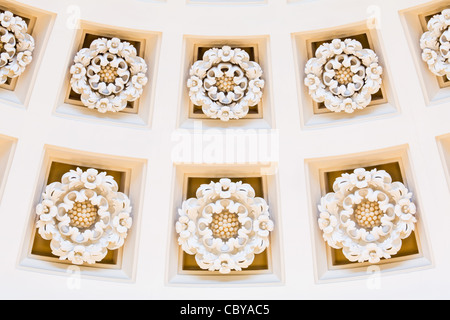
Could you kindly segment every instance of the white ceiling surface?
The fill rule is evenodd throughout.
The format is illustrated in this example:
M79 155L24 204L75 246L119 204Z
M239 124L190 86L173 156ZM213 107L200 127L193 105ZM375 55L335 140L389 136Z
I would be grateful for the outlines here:
M303 1L269 0L264 4L211 5L205 4L188 4L183 0L152 1L122 0L24 0L20 3L55 13L56 19L42 59L28 107L19 109L0 101L0 134L17 138L17 145L0 204L1 231L0 238L0 298L89 299L257 299L449 298L450 264L448 229L450 225L450 196L443 163L439 155L436 137L450 132L450 102L426 106L419 78L399 14L401 10L428 2L417 0L341 0L319 0ZM181 89L183 40L184 35L207 36L243 36L266 35L270 40L271 78L274 119L273 128L279 131L279 187L280 218L276 225L281 235L283 282L277 285L236 285L226 286L202 285L174 286L166 284L167 252L173 237L172 214L173 164L171 160L171 135L177 128ZM305 159L337 156L408 144L421 204L421 221L425 226L432 256L432 266L428 269L382 274L377 288L370 287L367 278L321 283L315 283L310 201L320 201L308 199ZM126 282L81 277L79 288L70 288L67 276L19 268L19 254L25 241L25 230L31 214L44 144L110 155L116 155L148 160L142 209L134 281ZM391 116L312 129L302 127L292 34L344 25L368 19L374 6L379 9L381 39L400 113ZM108 123L61 117L53 113L66 72L73 37L77 30L66 27L74 12L69 9L75 4L80 7L81 20L124 28L162 32L152 117L148 127L139 128Z

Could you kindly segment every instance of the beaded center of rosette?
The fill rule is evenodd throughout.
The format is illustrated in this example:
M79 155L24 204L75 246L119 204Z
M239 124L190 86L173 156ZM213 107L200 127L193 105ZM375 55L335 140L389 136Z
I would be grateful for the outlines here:
M92 226L96 222L98 213L98 206L94 205L88 200L80 202L74 202L73 208L67 211L70 219L70 226L85 229L83 228L88 228Z
M220 77L217 77L216 79L217 83L217 87L220 92L225 92L225 93L234 91L235 87L234 81L233 77L229 77L224 75Z
M356 223L361 227L367 229L371 229L381 226L381 218L384 214L380 208L378 202L366 200L355 206L354 212L355 218Z
M242 227L238 219L238 214L227 211L222 212L213 214L212 219L210 226L209 226L213 233L213 237L221 239L225 241L231 238L236 238L238 235L238 230Z
M106 66L102 66L98 74L101 82L109 83L113 83L117 77L118 75L117 70L119 69L111 66L112 65L108 65Z
M356 75L352 72L350 67L347 67L341 66L340 69L336 70L335 73L335 79L337 80L340 85L347 85L353 82L353 76Z

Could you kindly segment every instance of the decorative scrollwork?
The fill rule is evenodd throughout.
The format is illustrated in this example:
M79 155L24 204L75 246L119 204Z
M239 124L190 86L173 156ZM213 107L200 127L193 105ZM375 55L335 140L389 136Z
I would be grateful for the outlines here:
M50 244L53 254L57 256L62 260L69 260L74 264L93 264L102 260L106 255L108 250L115 250L122 246L132 223L130 200L126 195L118 191L118 186L113 177L94 169L82 170L78 168L75 170L71 170L63 175L61 182L55 182L48 185L42 195L42 200L36 207L36 212L38 219L36 226L40 235L46 240L51 240Z
M249 54L240 48L232 49L228 45L221 48L213 48L205 52L202 60L197 61L191 66L190 73L190 77L187 82L191 101L196 105L201 106L203 111L208 117L225 121L232 119L239 119L247 115L249 111L249 107L257 105L262 97L262 90L264 87L264 81L260 78L263 72L259 64L250 60Z
M383 69L378 63L378 57L372 49L364 49L359 41L352 39L347 39L343 41L339 39L335 39L330 43L326 43L320 46L317 50L314 57L307 62L305 69L306 76L304 81L309 90L309 93L314 101L324 104L330 111L352 113L358 109L363 109L369 105L372 100L372 95L378 92L381 86Z
M35 46L34 38L27 33L28 25L21 17L15 15L9 11L4 12L0 13L0 84L4 84L10 78L15 78L22 74L26 68L32 61L32 56Z
M84 105L92 109L97 109L100 113L111 112L117 112L123 110L129 102L137 100L142 94L143 88L146 84L148 80L146 76L147 66L144 59L138 56L135 47L129 43L116 38L108 39L104 38L100 38L93 41L89 48L83 48L75 55L74 62L70 69L71 77L71 84L73 91L81 95L81 100Z
M240 182L234 183L229 179L225 178L216 183L205 184L201 185L196 194L197 198L192 198L183 202L182 207L178 210L179 218L176 224L176 230L179 235L178 241L184 251L189 254L194 255L199 266L210 271L217 270L221 273L228 273L232 270L240 271L252 264L255 255L263 252L269 246L269 233L273 230L274 224L269 215L269 208L265 200L255 196L254 189L248 184Z
M435 15L429 20L427 25L428 31L423 34L420 40L420 46L422 50L422 58L427 64L430 71L437 76L444 76L450 81L450 9L445 9L439 14Z
M377 263L382 258L389 259L401 249L402 239L408 238L415 227L416 217L415 219L416 207L411 200L412 195L401 182L392 182L391 176L385 170L375 170L367 171L360 167L350 174L345 173L334 182L333 188L334 192L328 194L322 198L319 207L320 215L318 221L319 226L323 233L323 238L332 248L341 249L349 261Z

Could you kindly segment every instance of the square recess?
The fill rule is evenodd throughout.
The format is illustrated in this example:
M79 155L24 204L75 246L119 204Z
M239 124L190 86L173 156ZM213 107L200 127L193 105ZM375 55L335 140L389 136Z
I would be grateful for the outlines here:
M400 16L407 38L417 70L419 74L419 78L427 105L434 105L450 101L450 82L444 77L436 76L430 71L426 62L422 60L422 50L420 47L420 41L422 34L428 31L427 24L430 18L436 14L439 14L442 10L450 8L450 3L447 1L432 1L425 4L403 10L399 12Z
M446 179L450 190L450 133L442 135L441 135L436 138L436 139L438 146L446 178Z
M271 92L271 77L269 51L268 45L269 45L268 37L263 36L232 38L224 37L202 37L184 36L184 57L182 73L181 96L179 115L179 127L187 129L192 129L196 120L203 120L203 125L207 127L223 128L238 127L246 127L271 128L273 123L272 113ZM249 55L251 60L257 62L263 70L262 78L265 82L262 99L256 106L250 108L249 112L244 118L224 122L219 119L211 119L204 114L200 106L194 105L189 97L189 91L186 84L189 77L189 72L191 67L194 62L202 59L204 52L212 48L220 48L226 45L235 48L240 48L246 51Z
M223 285L246 284L250 285L259 284L281 284L283 279L281 259L280 224L280 218L277 197L277 176L269 174L267 168L254 166L240 166L235 168L228 166L215 165L198 167L191 165L180 165L175 167L174 188L174 199L170 224L170 246L168 254L169 268L167 275L167 281L169 285ZM217 271L213 272L199 268L194 257L186 254L178 243L178 235L175 230L175 225L178 220L178 209L184 200L194 197L197 189L202 184L208 184L212 181L216 182L221 178L230 178L233 182L242 181L249 184L254 188L256 195L265 199L269 205L270 217L274 222L275 226L270 236L270 245L264 252L256 256L251 266L239 272L233 271L229 274L221 274Z
M14 153L17 141L17 139L8 136L0 135L0 200L2 197L10 167L13 160Z
M30 210L30 216L25 239L21 252L19 265L24 268L44 270L53 273L65 273L69 267L74 266L69 260L61 260L52 254L49 245L50 241L42 239L35 226L37 219L35 212L35 207L41 200L41 194L47 185L56 181L61 181L62 174L78 167L82 169L95 168L100 172L104 171L113 176L119 186L119 191L125 193L131 200L133 224L122 247L117 250L109 250L105 258L101 261L92 265L84 264L79 266L81 275L89 277L109 278L117 280L133 281L135 276L135 266L137 258L138 237L140 230L140 221L146 161L137 159L122 158L81 152L77 150L72 150L47 146L44 154L38 182Z
M153 107L155 84L161 34L156 32L132 30L95 24L90 22L80 21L80 28L75 36L67 64L67 71L63 86L59 95L58 103L54 113L76 118L80 117L95 120L99 120L116 122L139 126L149 126ZM142 96L135 101L129 102L124 110L115 113L109 112L103 114L94 109L90 109L83 104L80 99L80 95L74 92L71 87L70 82L71 75L69 71L76 53L83 48L88 48L93 41L98 38L105 38L110 39L114 37L129 42L136 48L138 55L144 59L147 64L148 69L147 73L148 83L144 86Z
M351 121L356 121L368 118L383 117L387 114L393 114L398 112L396 105L396 99L391 85L388 67L383 55L381 40L379 35L376 29L368 28L366 21L362 22L340 27L297 33L292 33L298 81L298 90L299 94L302 119L301 120L302 126L307 127L326 126ZM321 44L337 39L344 40L350 38L360 41L364 48L372 49L378 55L380 64L383 68L383 81L380 89L376 94L372 95L372 101L364 110L357 110L351 114L343 112L333 112L327 109L323 103L317 103L312 99L304 82L306 75L304 69L308 60L314 57L315 52Z
M28 29L27 33L31 35L35 41L35 47L32 54L33 60L26 68L24 72L18 77L11 79L9 77L6 83L0 86L0 93L1 99L7 103L17 107L25 108L28 104L37 74L38 69L44 53L45 47L51 31L56 15L39 9L27 6L23 6L15 2L6 1L0 5L0 12L10 11L15 15L20 17L27 23Z
M372 267L378 268L382 273L391 272L400 272L407 269L419 269L431 266L431 253L429 248L423 221L424 217L420 208L420 195L414 183L414 175L409 159L407 145L359 154L306 160L306 170L309 186L312 235L316 282L343 281L349 278L368 277L367 270ZM335 179L345 172L351 172L355 169L363 167L368 170L376 168L388 172L394 181L399 181L405 184L409 191L413 193L413 201L417 207L416 217L417 221L415 230L409 238L402 240L402 249L390 259L382 259L378 264L362 263L353 263L347 260L343 254L341 249L337 250L330 247L324 240L317 223L318 215L317 207L320 202L321 197L332 191L332 186Z

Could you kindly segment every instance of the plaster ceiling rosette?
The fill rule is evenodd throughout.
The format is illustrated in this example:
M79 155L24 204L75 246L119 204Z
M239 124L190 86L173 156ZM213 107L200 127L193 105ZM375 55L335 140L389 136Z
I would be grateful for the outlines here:
M81 95L81 100L84 105L91 109L97 109L100 113L113 112L118 112L124 109L129 102L135 101L142 95L143 89L149 79L146 77L147 67L145 60L137 55L136 48L128 42L115 38L109 40L105 38L98 38L91 43L90 47L81 49L76 55L74 59L74 63L70 69L71 77L70 81L73 91Z
M427 64L430 71L437 76L444 76L450 81L450 9L445 9L439 14L433 16L428 22L427 27L428 31L423 34L420 40L420 46L422 50L422 58Z
M176 224L176 231L179 235L178 242L186 253L195 256L196 261L200 268L211 271L218 271L223 274L227 274L233 270L240 271L252 264L255 255L263 252L269 245L269 234L273 230L274 224L269 215L269 208L265 200L255 196L255 191L250 185L239 182L234 183L229 179L225 178L216 183L202 184L197 191L196 196L183 202L182 207L178 210L179 218Z
M357 110L366 108L372 102L372 95L378 92L381 89L383 68L379 65L379 59L376 53L370 49L365 49L359 41L352 39L347 39L343 41L339 39L335 39L330 43L324 43L315 51L315 56L308 61L305 67L305 85L309 88L309 93L313 100L319 103L324 103L325 107L331 111L336 112L341 112L352 113Z
M85 263L92 264L99 262L106 256L108 250L116 250L122 246L132 223L130 200L124 193L118 192L118 186L113 177L94 169L82 170L78 167L77 170L71 170L62 176L61 182L55 182L47 185L42 195L41 201L36 207L36 212L38 219L36 226L41 237L46 240L51 240L50 244L53 254L58 256L60 260L68 260L77 265Z
M249 54L245 51L239 48L232 49L228 45L221 48L212 48L205 52L202 60L197 61L191 66L187 83L190 99L194 104L202 107L203 113L210 118L228 121L231 119L239 119L245 117L249 111L249 107L256 106L261 99L263 94L264 82L261 78L263 71L259 64L250 60Z
M391 176L385 170L375 170L367 171L361 167L350 174L346 173L335 180L333 187L334 192L329 193L321 199L321 203L318 207L320 212L318 224L323 233L323 237L330 247L337 249L342 249L345 256L351 262L363 262L378 263L382 258L389 259L401 249L402 239L406 239L415 228L416 217L415 219L416 205L411 201L412 195L401 182L392 182Z
M10 78L15 78L23 73L32 60L32 55L35 45L34 38L27 33L28 25L21 17L15 15L9 11L4 12L0 13L0 84L4 84Z

